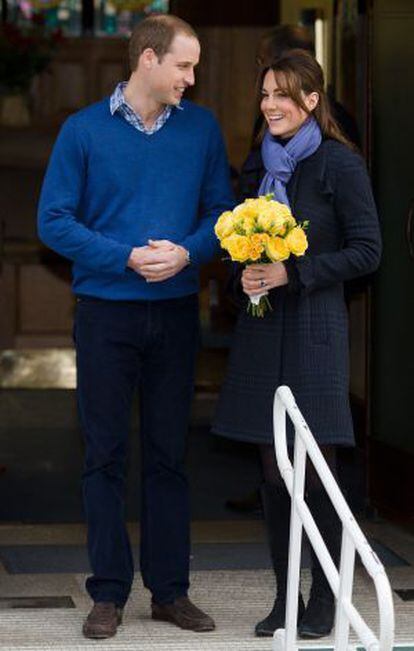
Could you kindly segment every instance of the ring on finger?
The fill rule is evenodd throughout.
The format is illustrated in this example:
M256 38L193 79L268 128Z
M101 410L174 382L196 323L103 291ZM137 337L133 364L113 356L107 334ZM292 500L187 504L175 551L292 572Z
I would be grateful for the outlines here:
M266 286L266 282L262 279L261 281L260 279L260 287L263 288Z

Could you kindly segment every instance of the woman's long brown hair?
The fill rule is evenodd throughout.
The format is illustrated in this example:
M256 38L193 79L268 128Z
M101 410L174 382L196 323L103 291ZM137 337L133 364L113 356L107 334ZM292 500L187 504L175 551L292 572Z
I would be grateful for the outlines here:
M274 73L279 89L284 92L301 108L307 113L311 114L303 100L302 92L307 95L315 91L319 96L319 100L315 109L311 112L317 121L324 137L335 139L351 148L355 147L346 137L333 117L329 100L324 89L324 75L321 67L314 57L307 51L300 49L295 49L288 51L262 70L259 79L258 91L261 92L265 75L270 69Z

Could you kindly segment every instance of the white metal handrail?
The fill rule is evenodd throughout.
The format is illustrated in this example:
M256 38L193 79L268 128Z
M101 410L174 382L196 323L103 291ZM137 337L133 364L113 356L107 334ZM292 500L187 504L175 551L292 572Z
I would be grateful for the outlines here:
M296 651L297 614L301 556L302 531L304 527L337 601L335 628L335 651L344 651L348 650L349 630L351 625L367 651L392 651L394 638L394 610L391 588L383 566L369 544L352 514L310 430L297 405L289 387L281 386L276 391L274 401L274 439L278 467L292 499L291 510L287 596L285 628L277 630L274 635L273 651ZM308 454L342 523L342 542L340 568L338 572L304 499L306 462ZM352 603L352 590L354 574L355 550L359 553L363 564L374 582L377 594L380 622L378 637L373 633ZM286 411L292 421L295 429L294 458L293 467L288 454L286 435Z

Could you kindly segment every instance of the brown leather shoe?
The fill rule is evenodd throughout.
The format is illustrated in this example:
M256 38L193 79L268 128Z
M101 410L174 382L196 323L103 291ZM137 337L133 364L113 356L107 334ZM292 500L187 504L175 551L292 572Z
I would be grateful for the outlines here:
M198 608L190 601L188 597L179 597L173 603L169 604L160 605L153 602L151 606L152 610L152 619L160 621L170 622L183 629L190 630L197 632L205 632L215 630L215 624L212 618Z
M122 623L122 609L118 607L112 602L99 602L95 603L87 618L83 626L83 635L88 638L97 639L103 639L111 637L115 635L117 631L117 627Z

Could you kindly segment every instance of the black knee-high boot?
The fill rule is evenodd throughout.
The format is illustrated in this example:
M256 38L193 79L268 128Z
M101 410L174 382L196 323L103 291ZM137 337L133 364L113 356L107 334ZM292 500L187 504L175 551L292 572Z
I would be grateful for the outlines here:
M256 636L272 636L275 630L284 627L285 623L288 559L290 512L290 498L286 488L276 485L263 484L261 490L263 507L273 568L275 573L277 590L274 605L269 615L263 620L257 623L255 630ZM301 595L299 595L298 612L298 622L304 611L304 603Z
M324 572L314 551L311 548L312 564L312 581L309 600L299 626L299 635L303 638L318 638L329 634L333 627L335 615L335 599ZM309 507L334 563L338 567L339 563L341 543L341 527L339 519L325 491L317 490L309 493L308 498Z

